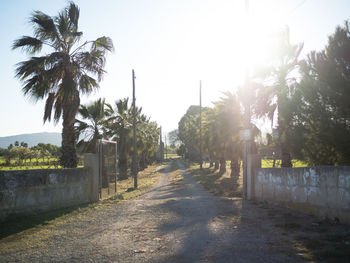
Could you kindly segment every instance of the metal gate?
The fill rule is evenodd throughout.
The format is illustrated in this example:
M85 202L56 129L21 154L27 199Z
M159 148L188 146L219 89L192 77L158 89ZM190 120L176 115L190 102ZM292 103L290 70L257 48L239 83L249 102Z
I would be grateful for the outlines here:
M100 139L97 143L97 149L99 164L99 199L103 199L111 197L117 193L117 174L118 170L117 159L117 142Z

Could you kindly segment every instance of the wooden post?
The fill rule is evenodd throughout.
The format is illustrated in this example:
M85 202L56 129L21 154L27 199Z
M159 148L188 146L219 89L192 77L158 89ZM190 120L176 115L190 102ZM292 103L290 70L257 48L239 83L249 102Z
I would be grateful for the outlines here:
M199 95L200 99L200 170L202 170L202 100L201 87L202 89L201 84L201 80L200 83L200 91Z

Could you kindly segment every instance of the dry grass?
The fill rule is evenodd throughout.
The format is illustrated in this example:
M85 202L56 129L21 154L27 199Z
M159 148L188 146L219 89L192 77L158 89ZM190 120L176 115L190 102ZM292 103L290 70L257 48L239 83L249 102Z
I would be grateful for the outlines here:
M281 207L273 207L270 205L265 205L261 204L261 207L267 210L267 214L274 226L280 228L286 235L290 235L292 240L292 245L295 253L305 260L313 262L349 262L350 248L350 226L329 220L321 220L309 215L303 214L294 210L288 209L281 209Z
M194 179L201 184L210 192L214 194L219 196L230 197L242 197L242 190L243 180L242 173L237 177L232 178L230 175L231 171L228 165L226 168L226 172L222 174L219 173L219 170L214 170L213 168L209 168L209 164L204 164L201 172L198 164L187 163L188 170L191 174Z

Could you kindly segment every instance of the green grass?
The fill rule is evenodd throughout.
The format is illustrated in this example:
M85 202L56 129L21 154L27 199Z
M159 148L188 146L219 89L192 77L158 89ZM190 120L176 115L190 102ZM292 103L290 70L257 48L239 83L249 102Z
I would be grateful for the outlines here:
M176 154L169 154L168 152L167 157L168 158L180 158L180 156ZM166 157L166 155L164 155L164 160Z
M9 171L26 170L43 169L63 169L62 166L58 165L59 166L49 165L40 165L36 166L4 166L0 167L0 170ZM85 166L81 165L78 165L77 168L82 168Z
M31 162L33 164L37 163L38 162L40 163L45 162L49 162L47 161L53 162L58 161L58 158L37 158L39 159L33 158ZM5 164L6 162L5 158L4 157L0 157L0 164ZM30 164L30 159L25 159L23 162L27 164ZM17 160L11 160L11 164L15 164Z
M41 165L37 166L4 166L0 167L0 170L11 171L20 170L24 170L41 169L57 169L61 168L63 167L59 166L56 167L52 165L48 166L49 165Z
M269 159L262 159L261 162L261 167L264 168L272 168L273 166L273 160ZM292 162L292 164L294 168L301 167L308 167L307 163L306 163L302 161L293 159ZM276 168L280 168L281 166L281 161L279 158L276 162L275 166Z
M8 171L15 170L22 170L43 169L58 169L62 168L58 163L59 159L57 158L48 158L50 159L44 158L32 159L31 163L29 159L24 160L22 164L22 161L19 165L17 160L11 160L11 165L9 166L5 166L6 162L7 161L3 158L5 157L0 157L0 170L4 170ZM78 165L78 169L79 168L83 167L83 165ZM81 160L78 162L81 163Z

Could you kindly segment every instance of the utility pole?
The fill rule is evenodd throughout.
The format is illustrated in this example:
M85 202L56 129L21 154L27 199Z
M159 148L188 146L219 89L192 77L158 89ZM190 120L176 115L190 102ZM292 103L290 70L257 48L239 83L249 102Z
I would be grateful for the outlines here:
M136 189L138 188L137 175L138 171L137 164L137 154L136 135L136 107L135 88L135 75L134 70L132 70L132 74L133 92L133 152L132 167L132 171L134 179L134 189Z
M164 145L162 141L162 127L160 127L160 161L163 162L164 160Z
M167 138L165 134L165 157L166 155L165 159L167 160Z
M202 88L201 83L201 79L200 82L200 88L199 92L200 102L200 170L202 170L202 97L201 90Z
M244 82L245 87L244 92L245 90L245 95L244 97L245 103L244 109L245 107L244 118L244 125L245 133L249 133L249 136L244 136L247 138L244 138L243 143L243 195L243 199L247 199L247 161L249 152L249 148L250 142L249 144L250 136L250 112L249 97L250 93L249 84L249 70L248 65L245 70L245 84ZM249 23L249 0L245 0L246 23L244 24L248 25L246 29L246 31L250 30ZM249 32L245 32L245 39L247 45L248 39L248 33Z

